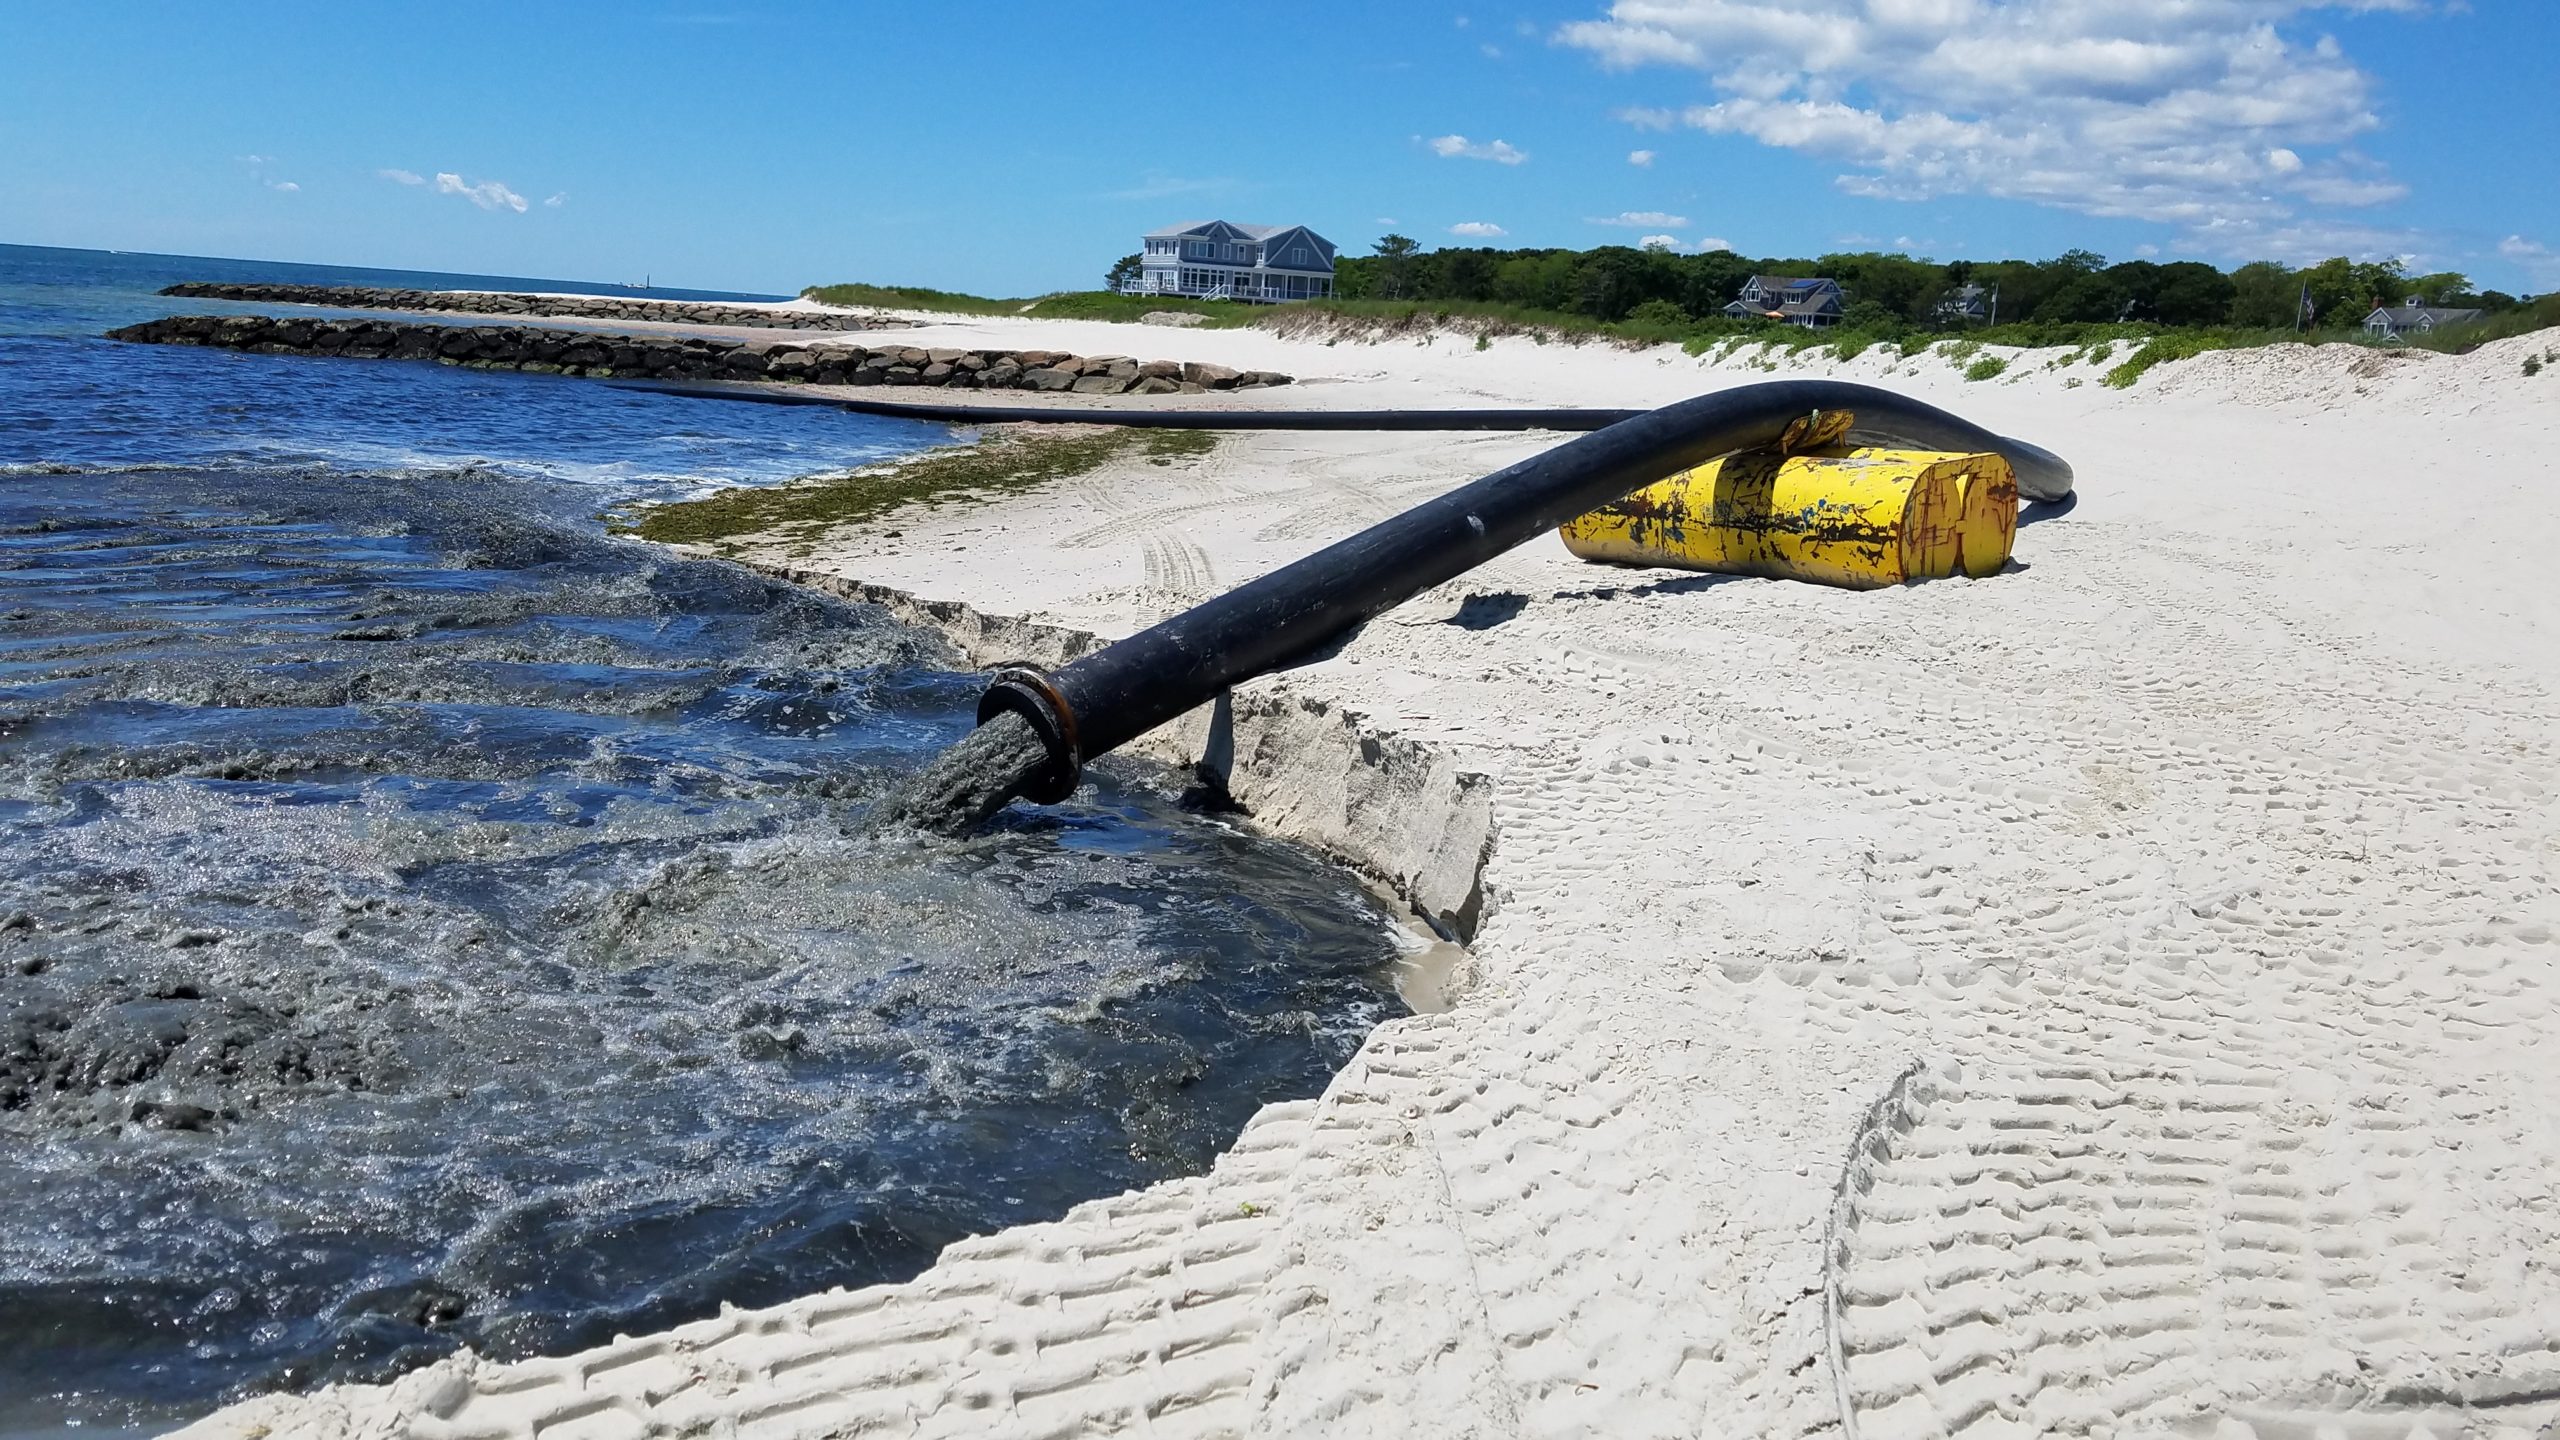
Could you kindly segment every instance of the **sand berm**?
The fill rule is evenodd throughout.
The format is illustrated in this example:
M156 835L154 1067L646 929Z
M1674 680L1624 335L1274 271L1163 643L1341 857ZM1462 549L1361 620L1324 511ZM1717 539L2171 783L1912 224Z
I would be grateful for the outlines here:
M1981 384L1938 355L1776 366L1894 385L2065 454L2082 477L2078 509L2025 527L2010 573L1871 593L1582 565L1546 539L1372 623L1325 661L1255 684L1151 746L1224 766L1256 820L1371 868L1473 943L1450 1008L1384 1026L1319 1099L1266 1109L1212 1173L958 1245L913 1283L738 1313L570 1357L500 1365L457 1356L392 1384L235 1406L188 1433L229 1437L1047 1436L2542 1435L2560 1413L2560 1112L2550 1081L2560 1008L2560 502L2560 373L2523 374L2531 337L2458 358L2295 347L2202 356L2113 391L2068 352L2028 352ZM746 546L758 563L890 592L991 660L1123 634L1558 437L1261 433L1168 466L1135 462L994 502ZM1390 340L1176 332L1186 356L1301 376L1287 405L1644 405L1764 377L1756 360L1444 335ZM918 316L912 344L1114 349L1099 325Z

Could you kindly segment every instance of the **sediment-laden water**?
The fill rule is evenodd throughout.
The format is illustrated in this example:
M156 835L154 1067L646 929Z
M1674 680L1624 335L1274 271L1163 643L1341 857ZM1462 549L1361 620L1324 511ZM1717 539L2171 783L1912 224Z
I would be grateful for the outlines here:
M1258 1104L1315 1091L1393 1001L1387 917L1350 879L1300 852L1180 811L1143 770L1108 768L1074 805L1011 813L963 843L874 830L870 807L965 730L977 687L936 641L864 609L603 535L590 516L621 500L860 462L941 438L918 427L627 395L573 382L377 363L114 349L79 334L178 272L44 255L54 294L11 311L12 251L0 246L0 1282L0 1435L163 1421L252 1389L385 1377L464 1343L502 1356L565 1349L747 1303L915 1274L944 1243L1205 1164Z

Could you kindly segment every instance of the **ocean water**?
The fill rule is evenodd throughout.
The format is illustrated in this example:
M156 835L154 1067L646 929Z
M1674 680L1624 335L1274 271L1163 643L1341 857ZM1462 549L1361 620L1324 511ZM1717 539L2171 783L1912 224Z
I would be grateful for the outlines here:
M465 1343L498 1356L556 1352L746 1304L914 1275L945 1243L1204 1165L1260 1103L1314 1092L1395 1002L1395 927L1353 879L1304 853L1179 808L1169 776L1112 764L1069 806L1015 811L969 842L878 837L862 823L869 805L966 729L977 686L939 642L871 611L604 535L594 516L620 504L855 465L953 439L942 428L447 367L110 345L100 331L181 307L149 292L179 278L598 287L0 247L0 1437L164 1426L255 1390L387 1378Z

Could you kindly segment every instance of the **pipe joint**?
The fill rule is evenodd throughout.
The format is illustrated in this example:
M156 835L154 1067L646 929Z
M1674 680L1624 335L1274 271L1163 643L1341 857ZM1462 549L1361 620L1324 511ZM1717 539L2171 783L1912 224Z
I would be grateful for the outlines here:
M1024 718L1048 751L1048 762L1022 784L1020 795L1036 804L1058 804L1069 798L1080 783L1084 761L1074 711L1047 674L1029 666L1006 666L997 670L978 707L978 724L982 726L1001 714L1012 713Z

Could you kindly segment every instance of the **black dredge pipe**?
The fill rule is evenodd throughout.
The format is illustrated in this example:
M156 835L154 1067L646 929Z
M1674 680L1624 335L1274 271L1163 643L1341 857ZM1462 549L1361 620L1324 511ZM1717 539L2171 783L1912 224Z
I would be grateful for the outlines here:
M740 400L753 403L831 407L853 413L926 422L971 425L1050 423L1100 424L1135 428L1342 431L1596 431L1651 412L1639 409L1555 408L1495 408L1372 410L1191 409L1057 405L1028 406L867 400L837 396L798 394L747 381L727 386L615 381L613 385L690 398Z
M1493 408L1362 410L1161 409L1149 407L1021 406L869 400L793 393L745 382L732 386L609 381L630 388L685 397L836 408L852 413L952 424L1076 423L1142 428L1232 430L1517 432L1535 430L1582 433L1599 431L1662 411L1588 408ZM1990 433L1925 404L1880 389L1843 382L1795 381L1748 386L1719 394L1755 393L1794 386L1826 386L1890 400L1895 413L1873 400L1859 405L1852 439L1999 450L2010 460L2022 498L2038 502L2058 502L2071 495L2071 468L2042 448L1994 436L1988 442L1927 440L1920 431L1900 427L1922 414L1979 437Z
M1855 437L1922 448L2000 453L2019 474L2024 493L2068 495L2071 467L2042 448L2001 437L1939 409L1877 387L1804 379L1725 390L1639 414L1491 474L1047 674L1024 668L1000 672L979 705L980 724L1008 712L1020 715L1040 735L1049 759L1019 790L1036 803L1058 803L1074 791L1084 765L1239 684L1298 662L1366 620L1576 517L1694 465L1734 451L1777 446L1793 423L1821 413L1852 412Z

